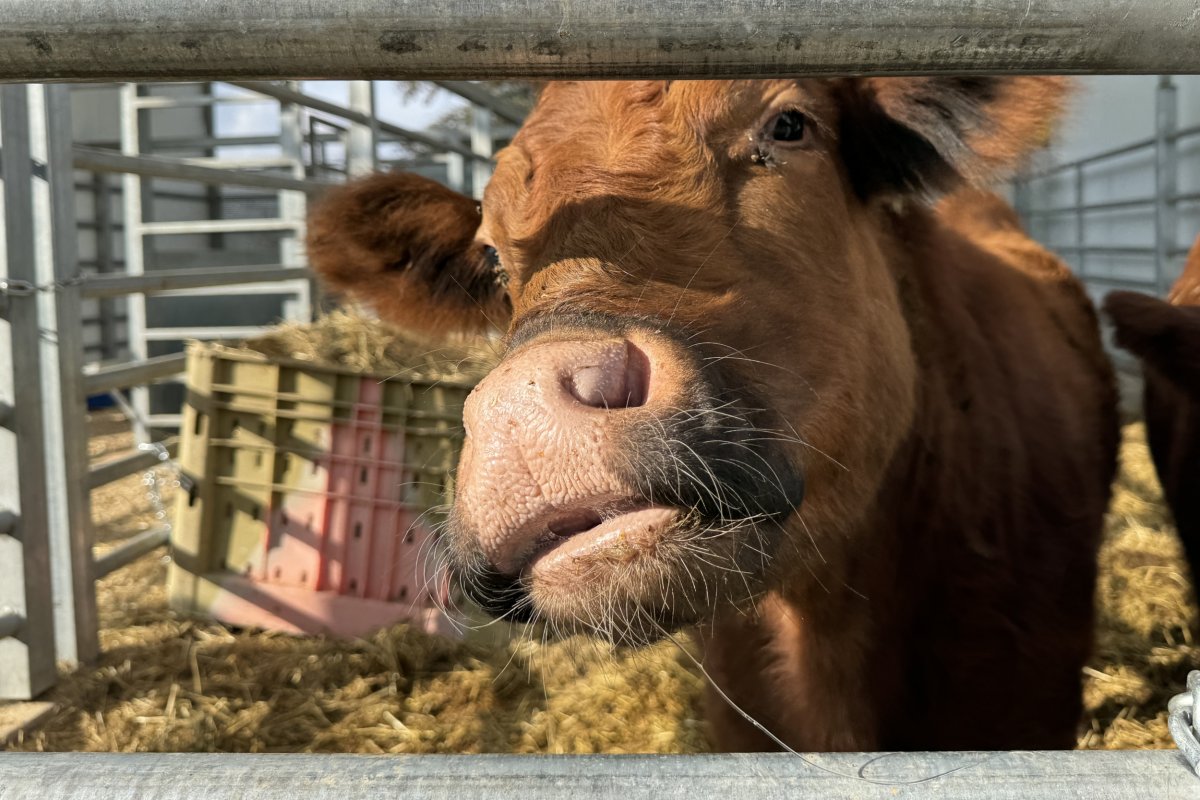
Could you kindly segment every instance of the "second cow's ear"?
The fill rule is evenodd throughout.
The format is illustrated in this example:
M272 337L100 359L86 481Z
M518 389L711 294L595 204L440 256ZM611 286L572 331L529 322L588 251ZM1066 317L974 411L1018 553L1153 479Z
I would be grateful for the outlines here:
M361 301L390 324L427 334L473 333L506 326L511 311L493 250L475 239L480 222L479 203L428 179L405 172L373 175L330 190L310 211L307 242L309 261L324 283L333 291Z
M847 83L839 136L844 159L856 192L864 198L881 193L935 195L949 190L962 181L981 186L1009 177L1033 151L1048 144L1064 109L1071 86L1069 79L1042 76L984 77L857 78Z

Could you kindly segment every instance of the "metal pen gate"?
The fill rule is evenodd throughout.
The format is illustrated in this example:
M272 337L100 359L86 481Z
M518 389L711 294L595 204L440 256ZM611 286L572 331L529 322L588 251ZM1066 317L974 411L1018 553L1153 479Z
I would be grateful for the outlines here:
M297 85L259 82L237 85L237 94L220 96L207 84L202 92L180 97L153 95L130 83L120 87L121 148L73 144L70 85L9 85L0 89L0 120L6 240L0 258L0 356L0 698L34 698L54 683L57 661L88 663L98 656L95 581L167 541L165 526L138 533L99 559L93 556L89 491L154 464L177 449L178 415L156 413L149 390L177 380L185 365L184 339L235 339L258 333L260 326L149 325L146 306L153 297L229 299L262 294L290 297L280 316L298 321L312 318L311 279L301 247L307 196L332 185L329 169L305 159L315 137L328 142L330 135L305 124L301 110L317 112L311 119L344 121L335 137L345 152L346 169L331 174L339 180L378 167L381 143L414 143L451 161L448 172L463 188L464 163L474 164L475 186L482 186L490 172L491 141L457 142L384 122L373 114L373 84L356 81L352 96L362 108L348 108L302 93ZM153 110L263 101L279 106L280 135L265 138L278 144L285 155L270 158L166 157L154 151L155 140L145 135L145 116ZM276 217L233 218L223 215L190 221L144 220L157 195L144 184L152 179L243 189L272 202ZM283 231L275 257L240 265L193 257L188 268L147 268L146 237L198 234L212 236L261 231ZM77 250L77 193L99 184L102 198L115 199L99 176L121 175L123 215L84 227L124 239L123 256L81 264ZM128 393L138 447L89 467L85 410L88 397ZM114 321L114 308L101 306L98 322L108 333L98 354L122 358L88 362L82 338L85 302L125 301L127 314ZM213 149L245 142L245 138L168 140L166 149ZM449 90L481 99L487 94L467 83ZM472 114L485 131L491 111L476 105ZM174 343L173 352L154 352L157 343ZM92 181L76 181L80 172L93 175Z

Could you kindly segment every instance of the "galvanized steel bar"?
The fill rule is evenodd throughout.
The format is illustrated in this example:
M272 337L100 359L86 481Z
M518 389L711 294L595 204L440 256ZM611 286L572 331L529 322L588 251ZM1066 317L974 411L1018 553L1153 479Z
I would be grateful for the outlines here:
M406 141L425 145L437 151L450 151L459 153L465 157L474 159L479 157L469 149L456 143L411 130L373 118L369 115L343 107L333 103L310 96L289 87L274 83L262 82L227 81L232 85L269 96L286 103L291 103L338 117L360 125L374 126L381 133L385 133Z
M278 195L278 209L280 218L295 225L292 235L279 238L278 245L281 264L287 269L307 267L307 258L304 243L307 220L307 195L296 192L281 191ZM291 160L292 176L298 180L305 178L307 169L304 160L304 114L300 106L293 102L280 101L280 149L283 156ZM313 297L315 280L298 281L299 292L283 304L284 318L291 321L307 322L313 319ZM365 87L367 112L371 123L369 127L370 165L377 164L379 122L374 111L374 82L355 82L351 88L351 99ZM354 143L354 131L348 146ZM298 83L288 88L298 89ZM355 126L361 132L364 126ZM349 170L350 164L349 157L346 164Z
M603 0L244 0L232 4L179 0L6 0L0 7L0 81L299 78L390 79L693 77L937 72L1200 73L1200 20L1194 0L836 0L664 0L620 3Z
M145 243L143 235L144 213L143 202L150 196L139 174L129 172L122 174L122 204L124 272L129 275L142 275L145 270ZM140 93L137 83L123 83L120 90L120 132L121 154L127 157L137 157L141 155L143 135L138 104ZM149 355L148 342L144 334L147 327L147 305L145 296L136 294L128 298L126 326L129 354L134 360L145 360ZM135 438L140 443L150 442L153 438L142 422L150 413L149 390L145 387L134 387L130 394L130 403L135 412L132 422Z
M447 80L435 82L438 86L467 100L474 105L483 107L493 112L496 116L505 121L517 125L521 125L525 117L525 112L510 102L494 95L486 88L480 84L468 81L458 81Z
M263 266L228 267L174 270L162 270L136 275L129 275L118 273L88 276L80 288L84 297L95 298L108 298L138 293L149 295L188 289L226 287L259 283L271 283L311 278L311 271L305 267L288 267L276 265Z
M38 261L39 283L57 285L57 292L41 294L42 345L48 500L51 526L51 545L56 612L57 660L65 663L91 663L99 655L98 626L95 586L92 574L92 530L90 497L86 485L89 458L83 366L82 301L76 279L80 272L76 218L76 196L72 158L72 127L70 87L64 85L30 86L29 91L41 107L33 120L34 158L46 164L46 198L37 206L47 212L38 221L42 235L42 249Z
M694 755L690 756L405 756L177 754L7 754L0 757L0 800L127 800L140 797L161 800L343 800L467 800L518 797L524 800L615 798L621 800L719 798L726 800L849 800L912 798L987 798L991 800L1185 800L1200 798L1200 782L1177 751L1067 751L1051 752Z
M144 222L139 226L143 236L152 235L176 235L218 233L248 233L295 230L297 223L276 218L265 218L263 219L231 219L152 222Z
M92 466L89 472L87 482L89 489L94 489L129 475L137 471L148 469L161 462L158 453L153 450L136 450L127 454L107 459ZM167 449L168 454L173 457L178 453L179 441L178 437L171 437L161 442Z
M8 324L0 329L0 398L16 407L11 433L0 430L0 504L19 513L17 536L0 536L0 606L12 607L25 617L21 638L0 639L0 699L30 699L53 685L56 678L53 597L46 491L41 365L41 334L38 297L27 295L10 298ZM11 279L37 284L33 178L28 93L26 86L0 87L0 172L3 176L3 217L5 237L4 272Z
M245 326L174 327L167 327L147 328L142 334L147 341L179 341L195 339L200 340L222 340L243 339L259 335L265 330L265 326L258 326L249 325Z
M186 354L182 352L149 358L141 361L112 365L106 365L84 374L84 385L88 395L105 393L117 389L146 385L182 373L186 367Z
M307 192L320 192L332 184L326 182L294 178L285 176L243 171L189 163L180 160L153 156L128 156L109 150L78 145L74 150L74 160L76 168L96 172L134 173L143 176L198 181L206 184L243 186L278 190L285 189Z
M170 535L170 527L164 526L136 534L94 560L94 572L96 579L106 576L168 542ZM155 457L155 463L159 462Z
M1154 205L1156 258L1155 269L1158 296L1165 296L1175 278L1174 274L1168 274L1171 266L1171 254L1176 246L1177 236L1175 198L1178 188L1178 148L1174 137L1178 127L1178 91L1169 76L1161 76L1156 94L1155 141L1155 201Z

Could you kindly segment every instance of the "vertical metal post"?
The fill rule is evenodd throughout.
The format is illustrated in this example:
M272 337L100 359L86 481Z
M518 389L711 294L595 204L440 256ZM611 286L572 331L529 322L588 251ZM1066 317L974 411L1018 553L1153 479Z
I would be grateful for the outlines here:
M208 185L204 187L208 218L214 220L223 219L224 194L222 186ZM211 141L216 141L216 116L217 106L215 102L202 107L204 137ZM208 234L208 247L213 250L219 250L225 248L225 235L219 231ZM200 94L215 97L214 82L203 82L200 88ZM199 149L202 156L211 157L216 156L216 147L208 145Z
M30 699L54 684L56 678L53 592L44 446L39 305L36 295L10 292L7 301L7 326L0 325L0 382L0 400L14 407L11 430L0 429L0 505L17 512L13 531L0 535L0 607L7 607L23 618L16 636L0 639L0 698ZM0 171L3 181L6 278L30 286L37 284L33 181L27 85L0 86Z
M376 171L378 167L378 121L375 110L374 85L373 81L349 81L349 109L366 115L370 120L370 125L364 125L356 122L351 124L349 133L346 165L348 177L356 177Z
M115 270L114 255L114 223L110 203L112 196L108 173L95 172L92 179L92 192L95 227L96 271L102 274L110 273ZM103 359L116 359L119 355L119 339L116 302L109 298L103 298L98 301L100 329L101 351Z
M1075 213L1074 217L1075 229L1074 233L1078 273L1082 278L1087 276L1085 213L1083 207L1085 203L1084 168L1082 164L1077 163L1073 168L1074 182L1074 195Z
M1156 291L1159 296L1165 296L1174 279L1173 260L1177 237L1175 206L1178 182L1176 133L1178 125L1178 106L1177 91L1171 76L1160 76L1156 97L1155 154L1155 249L1156 253L1155 274Z
M142 230L143 210L143 188L140 176L133 173L125 173L122 177L123 230L125 273L137 276L144 273L144 239ZM137 83L124 83L120 89L121 151L123 155L136 156L140 154L138 87ZM128 345L131 359L144 361L148 356L148 345L145 337L146 323L146 297L139 293L127 297L127 323ZM136 440L141 443L152 442L151 433L143 422L150 417L150 397L148 387L142 386L131 389L131 403L137 414L132 423Z
M294 226L289 233L280 239L280 263L286 267L305 266L307 262L303 244L307 206L307 198L304 192L283 190L278 193L278 200L280 217ZM280 102L281 151L283 156L291 160L290 169L291 177L305 179L304 148L304 114L300 106L294 103ZM283 311L285 318L295 321L307 321L313 318L313 285L311 280L294 281L295 297L285 301ZM287 87L297 92L300 85L296 82L289 82ZM310 135L315 136L315 130Z
M56 622L57 652L59 661L91 663L99 654L92 547L85 390L83 380L82 300L76 279L79 274L70 99L70 87L61 84L30 86L33 157L46 165L46 186L37 186L37 283L57 289L39 294L42 335L44 429Z
M471 115L471 149L476 154L489 157L493 154L493 142L491 132L491 112L479 106L472 106ZM477 199L482 199L484 189L492 174L492 167L491 162L476 158L472 163L472 194Z
M464 192L465 188L465 169L464 158L460 153L446 152L442 157L447 169L447 183L450 188L458 192Z

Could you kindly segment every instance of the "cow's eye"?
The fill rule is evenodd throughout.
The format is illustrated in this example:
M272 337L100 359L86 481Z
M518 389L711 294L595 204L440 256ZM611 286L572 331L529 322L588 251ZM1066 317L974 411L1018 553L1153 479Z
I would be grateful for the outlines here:
M776 117L771 127L771 136L773 140L784 142L799 142L805 137L807 120L804 114L795 110L787 110Z

